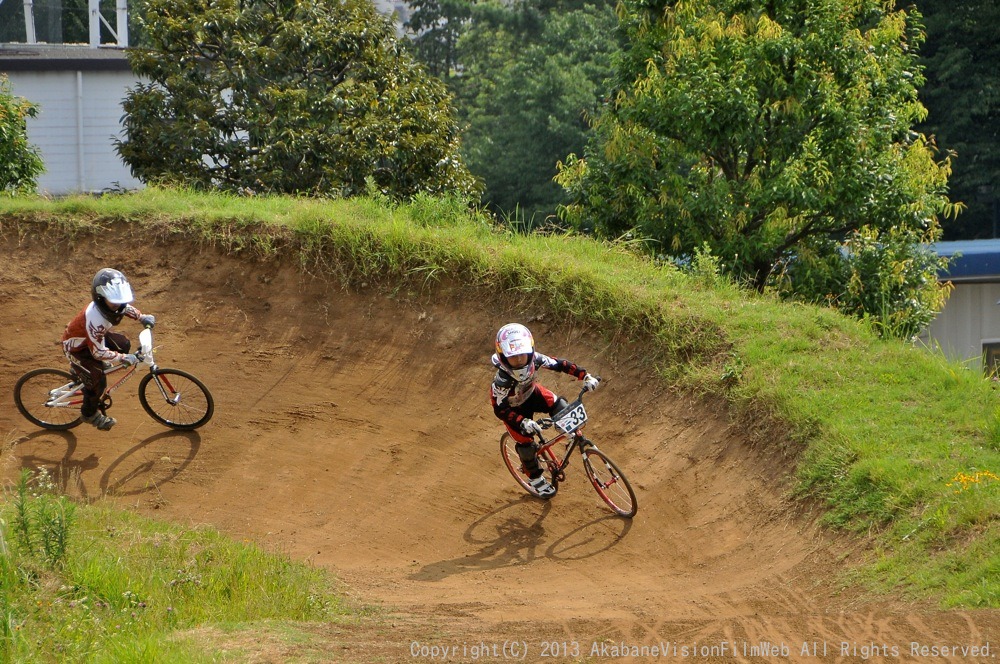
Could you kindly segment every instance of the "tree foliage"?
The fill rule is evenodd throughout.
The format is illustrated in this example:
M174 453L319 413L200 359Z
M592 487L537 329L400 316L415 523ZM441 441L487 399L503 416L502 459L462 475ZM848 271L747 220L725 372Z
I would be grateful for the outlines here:
M0 194L21 193L33 192L36 188L38 176L44 171L44 165L39 150L28 142L26 123L28 117L36 117L38 110L37 106L12 94L10 84L6 76L0 75Z
M558 206L566 201L564 191L553 181L557 162L570 152L583 150L589 130L585 117L597 109L608 78L613 74L612 57L620 48L613 32L617 21L609 3L586 4L527 2L511 4L495 1L477 4L472 20L459 43L463 74L453 82L463 117L468 124L463 151L471 170L486 181L485 201L496 210L538 221L555 212Z
M116 147L137 178L147 181L163 180L220 189L350 196L364 191L372 184L393 198L408 198L420 192L474 194L478 186L460 158L458 126L446 87L421 67L397 42L391 23L364 0L251 0L147 0L142 16L151 49L133 49L128 56L135 72L149 80L132 88L124 101L125 138Z
M1000 23L1000 4L993 0L918 0L916 4L925 18L927 40L921 52L928 82L921 90L921 97L930 112L920 129L936 136L941 148L955 151L954 172L949 182L952 199L964 203L968 206L955 220L943 223L945 239L958 239L996 237L1000 232L1000 38L997 27Z
M735 275L763 288L776 265L793 256L841 253L840 241L851 233L898 233L931 241L940 235L938 215L954 212L946 194L950 162L938 154L932 141L911 129L926 116L916 92L923 79L916 54L922 38L918 17L876 0L624 0L619 17L629 45L618 67L614 98L595 124L595 135L582 159L571 155L561 167L560 180L574 198L564 212L571 222L612 238L633 230L652 240L660 252L689 255L706 242ZM811 292L804 276L802 296L817 300L828 294Z
M426 65L432 74L446 81L457 73L458 63L457 43L472 14L473 0L412 0L409 4L412 12L405 26L412 39L412 44L417 58Z

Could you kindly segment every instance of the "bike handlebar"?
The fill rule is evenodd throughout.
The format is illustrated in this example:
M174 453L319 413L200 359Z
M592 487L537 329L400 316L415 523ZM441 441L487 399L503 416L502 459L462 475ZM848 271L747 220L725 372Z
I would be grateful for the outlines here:
M552 417L540 418L542 419L535 420L541 427L544 430L551 428L554 425L555 421ZM582 401L583 396L590 391L584 387L580 391L576 399L578 401ZM538 434L534 434L542 444L545 444L546 442L540 433ZM602 378L599 376L593 376L597 379L598 383L602 382Z

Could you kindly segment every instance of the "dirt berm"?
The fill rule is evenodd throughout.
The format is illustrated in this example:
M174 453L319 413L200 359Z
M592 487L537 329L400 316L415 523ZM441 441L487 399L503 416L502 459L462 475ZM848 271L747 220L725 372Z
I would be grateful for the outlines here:
M120 233L99 245L89 238L66 244L4 236L0 272L0 433L17 443L4 473L9 480L22 468L47 467L64 480L66 492L85 501L113 500L118 506L182 524L206 524L332 571L353 601L381 608L357 625L311 626L330 661L473 661L649 661L728 662L981 661L967 651L926 656L912 646L990 646L989 661L1000 647L1000 611L943 611L893 598L872 599L837 584L841 573L864 553L841 537L831 537L786 496L789 467L762 454L715 403L701 403L666 391L637 355L536 311L513 313L452 289L428 295L345 290L280 263L241 262L195 244L148 244ZM132 383L115 393L116 428L106 433L82 426L66 433L39 431L18 415L10 393L17 378L30 367L63 365L56 342L65 324L87 300L91 275L107 263L127 269L143 311L157 315L158 363L192 372L212 388L217 404L213 421L195 433L171 432L142 412ZM488 407L492 338L499 326L516 318L532 327L540 351L573 360L609 380L589 400L589 435L624 468L636 486L641 509L631 522L614 517L598 500L576 461L554 501L533 500L515 485L497 454L501 426ZM310 647L262 641L255 661L298 661ZM542 372L543 383L568 396L578 387L567 376ZM138 328L126 322L121 328L135 338Z

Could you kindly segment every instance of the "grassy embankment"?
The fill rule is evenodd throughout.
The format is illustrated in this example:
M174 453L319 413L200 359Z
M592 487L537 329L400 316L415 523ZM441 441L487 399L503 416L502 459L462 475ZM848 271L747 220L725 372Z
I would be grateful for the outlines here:
M72 237L96 233L106 224L130 224L163 240L180 235L256 261L297 256L304 267L350 285L364 281L388 290L415 287L431 292L440 281L464 286L472 295L503 292L600 331L612 339L637 341L654 357L662 380L680 389L722 396L758 445L779 445L797 460L793 493L821 501L828 524L871 538L871 560L856 572L857 578L877 589L936 598L945 606L1000 606L1000 407L994 387L977 373L908 343L879 340L867 327L827 309L785 303L733 287L704 265L689 275L655 265L623 249L579 237L510 235L446 202L423 200L397 209L371 199L332 203L286 199L247 199L150 190L135 195L60 200L0 199L0 225L23 234L57 233ZM85 528L69 551L91 547Z

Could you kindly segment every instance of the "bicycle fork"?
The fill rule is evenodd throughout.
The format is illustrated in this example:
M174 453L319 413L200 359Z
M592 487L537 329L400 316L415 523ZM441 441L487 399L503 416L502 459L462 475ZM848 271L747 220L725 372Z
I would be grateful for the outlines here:
M177 406L180 403L182 396L181 392L174 390L167 380L154 372L153 379L161 395L167 403L173 406ZM166 384L166 389L164 388L164 384Z

